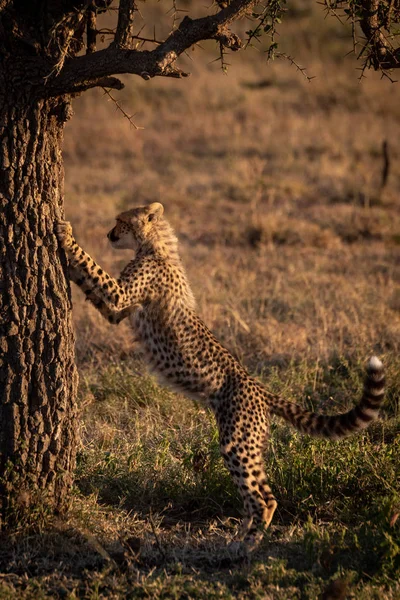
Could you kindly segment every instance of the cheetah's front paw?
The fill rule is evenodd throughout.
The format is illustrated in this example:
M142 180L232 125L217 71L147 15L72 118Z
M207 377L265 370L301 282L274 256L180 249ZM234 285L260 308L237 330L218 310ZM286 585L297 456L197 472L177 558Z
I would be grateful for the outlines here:
M72 231L72 226L68 221L64 221L60 219L56 224L56 229L55 227L57 237L60 243L64 248L69 246L73 240Z

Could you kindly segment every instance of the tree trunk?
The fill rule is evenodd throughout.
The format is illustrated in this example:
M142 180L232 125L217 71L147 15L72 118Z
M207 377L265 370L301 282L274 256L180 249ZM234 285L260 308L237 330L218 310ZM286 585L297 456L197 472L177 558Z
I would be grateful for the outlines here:
M72 481L77 441L77 408L76 404L77 374L74 359L74 337L71 319L71 300L65 260L60 253L54 231L55 217L62 213L64 176L61 153L64 123L68 114L69 103L66 99L40 100L28 96L8 94L6 82L0 77L0 166L0 524L8 517L18 518L22 512L44 504L58 510L65 509Z

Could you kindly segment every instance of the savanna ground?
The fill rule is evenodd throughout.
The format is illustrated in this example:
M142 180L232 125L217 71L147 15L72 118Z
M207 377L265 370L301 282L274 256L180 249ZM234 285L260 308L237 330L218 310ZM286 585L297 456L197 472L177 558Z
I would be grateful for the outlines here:
M142 129L136 131L108 99L96 90L75 101L75 115L66 130L66 213L81 244L109 271L116 274L129 258L129 253L111 251L105 236L119 210L153 201L161 201L181 240L181 251L202 317L217 335L270 389L316 410L344 411L361 397L364 359L376 352L387 368L387 398L381 421L362 435L337 443L303 437L279 421L274 421L266 456L267 472L280 506L269 531L251 561L234 561L226 548L236 531L242 505L219 457L217 431L212 415L201 407L162 388L146 374L127 326L111 327L74 291L82 423L75 488L69 517L55 520L39 514L33 532L17 531L0 546L0 598L184 598L309 599L319 598L400 599L400 422L399 418L400 360L400 173L400 87L371 73L360 83L355 59L344 56L352 44L342 26L331 18L325 21L321 7L297 3L282 30L282 47L316 78L310 82L284 59L267 65L264 53L251 49L235 57L226 77L211 61L213 46L193 51L192 79L180 81L130 79L118 99ZM382 187L383 141L387 146L391 166L386 185Z

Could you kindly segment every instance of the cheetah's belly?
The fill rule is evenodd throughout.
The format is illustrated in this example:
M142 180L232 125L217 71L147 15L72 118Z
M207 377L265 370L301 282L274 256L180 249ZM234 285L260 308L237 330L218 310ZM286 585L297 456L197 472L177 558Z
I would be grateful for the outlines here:
M225 381L224 366L223 361L218 360L220 351L213 343L212 339L205 336L197 335L198 332L184 326L182 322L164 324L147 313L145 309L139 308L131 315L130 320L149 368L153 371L162 382L176 391L184 393L195 399L203 402L217 393Z

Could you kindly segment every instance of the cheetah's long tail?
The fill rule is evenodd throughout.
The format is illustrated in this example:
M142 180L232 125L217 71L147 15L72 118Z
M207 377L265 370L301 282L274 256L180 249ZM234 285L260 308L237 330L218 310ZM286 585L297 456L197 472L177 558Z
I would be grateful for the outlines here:
M383 400L385 379L383 364L376 356L372 356L367 364L363 395L360 403L348 412L332 416L321 415L303 410L300 406L278 397L268 400L271 412L285 419L301 432L317 437L321 437L333 439L339 439L366 428L370 423L378 418L379 410Z

